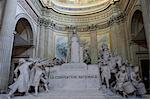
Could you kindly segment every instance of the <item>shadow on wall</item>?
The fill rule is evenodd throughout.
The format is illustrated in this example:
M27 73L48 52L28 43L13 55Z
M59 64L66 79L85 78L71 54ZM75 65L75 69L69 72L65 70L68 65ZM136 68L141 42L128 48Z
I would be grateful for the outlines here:
M2 20L3 16L4 8L6 0L0 0L0 26L2 24Z

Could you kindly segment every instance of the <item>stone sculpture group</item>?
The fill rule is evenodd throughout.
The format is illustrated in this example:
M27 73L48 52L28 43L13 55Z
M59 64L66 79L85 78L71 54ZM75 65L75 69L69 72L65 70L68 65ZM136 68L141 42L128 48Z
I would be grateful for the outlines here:
M120 94L124 96L133 95L142 95L146 93L146 90L144 85L139 75L139 68L136 66L131 66L131 65L127 60L123 62L123 60L120 56L116 55L113 55L109 50L108 46L105 44L103 44L100 53L99 65L101 77L102 82L106 87L107 88L111 90L115 90L115 92ZM130 68L132 69L129 69Z
M26 60L22 58L20 59L19 60L19 64L15 70L14 72L15 76L14 80L15 82L11 85L9 86L10 92L9 90L8 96L9 98L14 95L15 92L17 91L22 94L28 94L31 89L31 87L34 87L35 93L35 95L38 95L38 87L41 86L45 87L47 93L49 90L48 86L49 82L48 79L50 67L54 65L54 64L47 62L45 62L49 60L43 60L28 58L30 59ZM19 76L18 74L19 72Z
M145 87L139 75L139 69L137 66L133 67L128 61L123 61L123 60L119 55L115 55L110 52L108 46L105 44L103 44L100 50L99 58L98 63L99 68L100 72L100 77L102 84L99 84L103 86L104 85L109 90L111 90L122 95L122 96L135 95L142 95L146 93ZM50 67L57 65L56 59L55 57L51 63L49 59L34 59L30 58L26 60L22 58L20 59L19 60L19 64L15 70L14 73L15 75L14 82L13 84L9 86L10 92L9 90L8 96L9 98L14 95L15 92L17 91L24 94L28 94L31 90L33 87L36 96L37 94L38 96L39 87L44 87L47 93L49 91L50 81L49 83L50 73ZM77 64L75 63L81 64L80 61L80 47L78 38L77 34L74 33L72 37L71 54L71 61L72 65ZM131 68L132 66L132 70L130 71L129 72L129 67ZM77 48L79 49L74 49ZM69 65L68 63L67 66Z

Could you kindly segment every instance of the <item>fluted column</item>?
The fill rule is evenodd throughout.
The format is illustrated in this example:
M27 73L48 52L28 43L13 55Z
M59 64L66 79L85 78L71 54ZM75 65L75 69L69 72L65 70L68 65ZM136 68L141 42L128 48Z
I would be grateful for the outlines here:
M2 91L6 91L8 86L9 76L10 71L10 67L12 52L13 43L14 37L14 33L13 35L15 28L15 20L16 10L17 4L17 0L7 0L6 3L4 12L4 16L2 21L2 25L0 33L0 90Z
M49 30L49 27L47 25L45 28L45 33L44 37L45 35L44 40L44 49L45 47L44 52L44 58L48 58L48 38L49 40L48 36L49 32L48 34Z

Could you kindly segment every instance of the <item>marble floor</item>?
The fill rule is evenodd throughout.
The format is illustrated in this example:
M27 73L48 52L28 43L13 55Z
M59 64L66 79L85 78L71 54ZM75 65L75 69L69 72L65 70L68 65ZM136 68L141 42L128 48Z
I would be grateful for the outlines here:
M11 98L14 99L127 99L125 98L121 97L109 92L109 94L107 93L101 92L103 91L97 91L99 90L95 91L63 91L65 90L59 91L61 90L57 91L59 90L55 91L54 90L52 91L47 92L49 93L42 92L38 94L40 95L35 96L34 94L30 94L25 96L18 96ZM127 98L130 99L150 99L150 97L146 96L142 98L135 97L137 98L133 97ZM6 95L0 95L0 99L7 99Z

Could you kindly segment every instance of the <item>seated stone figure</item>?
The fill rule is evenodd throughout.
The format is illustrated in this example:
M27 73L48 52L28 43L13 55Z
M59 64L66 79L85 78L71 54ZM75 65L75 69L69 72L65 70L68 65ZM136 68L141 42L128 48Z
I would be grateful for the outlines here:
M128 80L128 77L126 72L125 71L125 67L122 67L118 73L116 75L117 84L116 85L116 89L120 91L123 91L123 83Z
M122 93L123 96L127 96L127 95L132 93L136 90L135 89L131 83L128 78L128 75L126 71L126 67L123 65L120 69L120 70L116 75L117 82L116 85L116 90L117 90Z
M133 71L131 73L131 79L132 83L136 89L138 95L142 95L146 93L145 85L143 83L141 77L140 79L139 71L139 67L135 66L137 67L133 67Z
M87 49L85 49L83 53L83 59L84 63L89 64L91 63L91 59Z
M132 65L128 60L124 60L121 56L113 54L110 52L108 46L105 44L103 44L100 51L98 59L99 59L98 61L99 65L101 78L103 83L106 83L106 86L108 89L110 85L110 90L121 93L124 96L135 95L136 92L137 94L138 95L142 95L146 93L146 91L145 86L141 79L139 75L139 69L137 68L133 68L133 72L131 69Z

